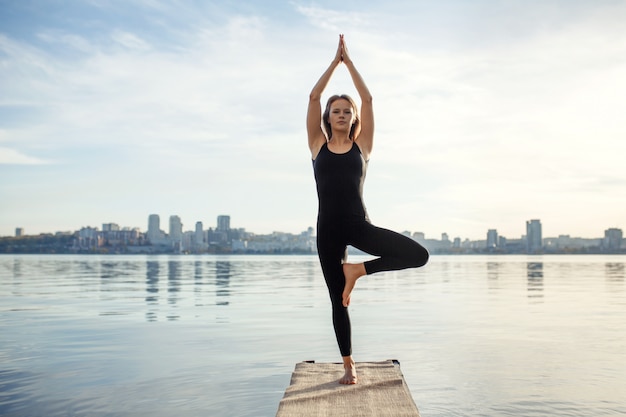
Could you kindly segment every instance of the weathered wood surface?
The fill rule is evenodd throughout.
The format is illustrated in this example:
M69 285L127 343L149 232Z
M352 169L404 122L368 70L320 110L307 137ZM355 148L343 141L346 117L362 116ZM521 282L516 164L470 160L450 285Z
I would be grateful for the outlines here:
M297 364L291 378L291 382L279 405L276 417L335 417L339 416L384 417L419 417L419 412L401 372L398 361L389 360L380 362L357 362L358 385L342 385L337 382L344 373L342 363L325 363L303 362Z

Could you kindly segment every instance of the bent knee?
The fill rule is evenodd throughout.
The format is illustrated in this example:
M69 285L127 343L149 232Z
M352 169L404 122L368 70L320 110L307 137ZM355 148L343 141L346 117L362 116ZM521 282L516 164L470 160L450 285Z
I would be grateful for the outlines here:
M429 260L430 256L429 252L424 247L420 246L420 248L417 252L413 258L415 262L414 267L421 267L427 264L428 260Z

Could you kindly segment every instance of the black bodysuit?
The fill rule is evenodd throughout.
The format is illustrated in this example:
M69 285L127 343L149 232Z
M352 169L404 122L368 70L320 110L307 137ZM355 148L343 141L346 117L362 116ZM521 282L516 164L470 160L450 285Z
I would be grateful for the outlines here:
M319 258L332 303L333 323L340 351L342 356L351 356L351 328L347 308L342 306L342 295L345 283L342 264L346 257L347 246L350 245L379 258L365 262L366 274L424 266L428 260L429 255L426 249L409 237L374 226L370 223L363 201L362 194L367 165L357 145L354 143L348 152L341 154L332 153L324 143L313 164L319 203L317 229L317 246Z

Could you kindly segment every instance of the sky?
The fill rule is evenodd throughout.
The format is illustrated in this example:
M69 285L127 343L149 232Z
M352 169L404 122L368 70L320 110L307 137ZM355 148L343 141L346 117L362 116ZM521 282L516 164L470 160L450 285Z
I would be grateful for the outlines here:
M310 90L334 57L339 34L343 32L350 55L374 97L376 132L364 190L365 203L373 224L399 231L421 232L433 240L446 233L452 238L485 239L489 228L512 240L525 234L525 221L541 219L544 236L602 237L608 227L626 228L626 24L626 2L605 0L443 1L179 1L144 0L18 1L0 0L0 236L14 235L16 226L31 234L71 231L111 223L146 231L149 214L160 214L162 228L167 232L169 215L179 215L186 231L202 220L204 228L215 227L217 215L231 215L231 226L262 235L275 231L298 233L316 224L317 198L304 121ZM358 97L344 66L338 67L322 99L343 92Z

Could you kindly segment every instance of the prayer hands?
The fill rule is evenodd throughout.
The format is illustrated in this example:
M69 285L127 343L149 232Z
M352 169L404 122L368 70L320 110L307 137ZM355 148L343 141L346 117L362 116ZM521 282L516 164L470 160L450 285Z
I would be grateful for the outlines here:
M346 44L344 39L344 35L340 33L339 37L339 41L337 50L334 61L338 63L341 62L347 63L351 62L351 60L349 56Z

